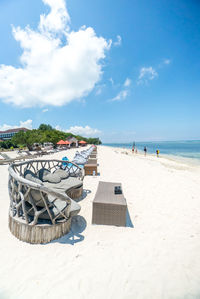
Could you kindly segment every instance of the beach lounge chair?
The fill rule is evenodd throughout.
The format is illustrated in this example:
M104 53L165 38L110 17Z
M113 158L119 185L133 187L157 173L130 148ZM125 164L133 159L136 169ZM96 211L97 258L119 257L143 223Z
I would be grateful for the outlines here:
M43 150L41 150L37 152L37 155L40 156L48 155L48 152Z
M82 178L74 178L67 174L67 166L65 170L62 169L62 161L58 160L30 160L23 162L19 162L11 164L8 169L9 173L9 181L8 186L10 198L9 221L9 226L11 233L19 239L26 242L33 243L45 243L58 238L69 232L71 223L71 218L80 212L80 205L71 198L82 194L83 188Z
M79 154L78 150L75 155L75 156L72 161L76 164L83 168L84 168L84 174L87 175L97 175L97 162L96 155L93 155L95 156L91 158L92 153L93 151L93 147L90 147L90 148L84 151L81 151Z
M23 156L18 156L14 158L12 158L6 154L4 153L0 153L0 155L1 155L3 159L0 160L0 165L10 164L16 161L24 160L27 159Z
M87 150L79 152L77 151L74 158L73 159L74 162L78 164L85 164L87 161L90 155L92 154L93 148L90 148Z
M87 159L83 157L80 155L76 155L73 159L72 161L76 164L81 165L83 165L87 163Z
M77 163L80 161L77 161L73 160L71 164L66 156L62 158L63 163L62 164L62 168L65 169L66 164L68 167L67 171L69 171L70 175L73 177L78 177L76 176L81 177L79 176L84 177L85 173L84 172L84 164ZM79 167L78 169L75 165L74 167L75 164L79 166ZM67 163L65 162L66 160L67 162Z
M28 158L32 159L37 157L38 155L36 153L32 153L28 150L26 150L20 151L22 150L18 151L18 153L21 157Z

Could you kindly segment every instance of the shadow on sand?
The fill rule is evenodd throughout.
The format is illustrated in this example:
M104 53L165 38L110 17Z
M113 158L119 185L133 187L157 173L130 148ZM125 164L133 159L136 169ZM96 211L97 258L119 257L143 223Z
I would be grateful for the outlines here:
M76 243L80 242L84 240L84 236L80 234L85 230L85 229L87 225L85 218L79 215L72 217L71 224L71 228L68 234L56 240L53 240L52 243L58 243L74 245ZM87 195L91 193L91 190L85 189L84 188L82 196L78 199L77 198L76 202L80 202L81 201L87 197Z
M64 236L56 240L54 240L50 243L57 243L74 245L79 242L83 241L84 240L84 236L80 234L85 230L86 226L87 228L87 223L84 217L83 217L79 215L72 217L71 226L70 232Z
M87 195L91 193L91 190L85 189L84 188L82 196L78 199L76 199L76 202L80 202L81 201L87 197Z
M134 228L133 224L131 220L128 208L127 206L126 220L126 227L129 227Z

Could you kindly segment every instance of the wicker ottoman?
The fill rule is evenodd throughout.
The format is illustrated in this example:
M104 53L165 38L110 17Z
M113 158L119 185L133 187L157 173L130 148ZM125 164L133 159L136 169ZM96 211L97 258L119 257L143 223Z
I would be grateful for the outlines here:
M92 224L114 225L119 226L126 226L126 222L127 204L123 194L115 194L114 191L114 187L117 186L121 186L121 184L120 183L116 183L104 182L100 181L98 187L93 203L92 220Z

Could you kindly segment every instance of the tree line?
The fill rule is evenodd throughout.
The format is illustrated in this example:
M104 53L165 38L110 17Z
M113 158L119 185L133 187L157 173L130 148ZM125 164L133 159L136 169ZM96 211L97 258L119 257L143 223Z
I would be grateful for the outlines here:
M4 141L0 142L0 147L6 149L18 148L22 148L26 147L30 150L34 144L41 144L48 143L48 142L52 143L55 147L58 141L62 139L65 140L68 136L75 137L78 141L82 140L86 141L89 144L97 144L95 145L101 144L101 140L98 138L86 138L82 136L64 132L55 129L50 125L45 124L41 124L38 129L29 130L25 132L24 131L20 131L17 133L9 140Z

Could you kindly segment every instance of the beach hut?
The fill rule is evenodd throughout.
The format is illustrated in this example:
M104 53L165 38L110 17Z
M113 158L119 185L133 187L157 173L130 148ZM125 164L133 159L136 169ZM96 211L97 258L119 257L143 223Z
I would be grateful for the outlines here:
M71 145L69 141L67 139L65 142L67 147L70 148L70 144Z
M78 147L78 140L74 137L70 136L72 137L68 137L66 141L68 141L70 143L70 147Z
M57 142L57 145L62 148L64 147L68 147L69 145L69 143L63 140L59 140L61 141Z
M79 145L84 146L88 145L87 144L87 142L83 140L81 140L80 142L79 140Z

